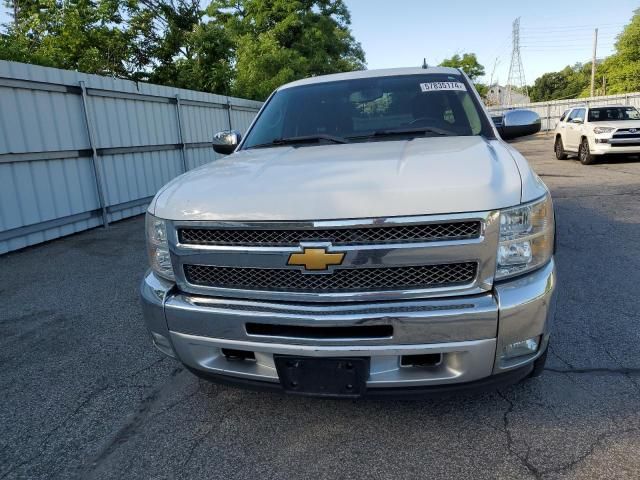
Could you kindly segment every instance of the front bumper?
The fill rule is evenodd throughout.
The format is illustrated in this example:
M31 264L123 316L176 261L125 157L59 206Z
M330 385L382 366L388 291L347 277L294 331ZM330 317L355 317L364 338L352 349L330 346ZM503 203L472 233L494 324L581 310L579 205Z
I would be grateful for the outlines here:
M592 155L619 154L635 155L640 154L640 139L635 138L631 139L619 139L603 136L598 136L589 139L590 151Z
M515 381L528 373L533 363L546 349L549 329L555 306L555 268L553 260L544 267L528 275L496 284L492 292L480 295L396 302L333 304L291 304L206 297L181 293L173 284L148 273L142 283L141 291L145 322L157 347L165 353L177 358L192 370L202 375L279 388L279 380L273 358L274 354L321 357L368 357L370 366L367 392L399 391L415 392L430 388L441 389L493 383L499 379ZM372 327L384 326L391 327L387 336L344 336L301 335L287 332L306 331L296 327L327 328L334 332L341 327ZM507 345L536 337L540 337L540 346L536 353L509 360L502 359ZM409 367L400 365L403 355L439 354L440 361L435 365ZM254 352L255 360L228 360L222 349ZM276 335L247 331L247 323L278 327Z

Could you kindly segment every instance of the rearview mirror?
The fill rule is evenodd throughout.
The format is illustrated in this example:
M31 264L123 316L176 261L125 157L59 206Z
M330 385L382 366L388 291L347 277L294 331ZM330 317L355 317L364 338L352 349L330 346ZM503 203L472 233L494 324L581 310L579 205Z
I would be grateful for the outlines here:
M497 129L503 139L510 139L535 134L541 130L541 120L538 114L530 110L520 109L508 110L501 116L492 118Z
M227 155L233 153L237 147L241 140L241 135L238 131L232 130L228 130L226 131L220 131L214 135L213 144L213 148L216 153Z
M571 120L571 123L580 124L584 123L583 122L583 119L579 118L575 118Z

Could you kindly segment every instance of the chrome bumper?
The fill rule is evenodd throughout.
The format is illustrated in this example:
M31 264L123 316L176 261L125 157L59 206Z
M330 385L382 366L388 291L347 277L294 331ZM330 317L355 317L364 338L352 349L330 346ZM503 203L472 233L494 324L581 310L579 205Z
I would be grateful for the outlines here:
M590 153L593 155L618 154L636 154L640 153L640 146L638 145L640 139L636 138L630 139L620 139L606 138L607 143L596 142L595 139L590 139Z
M205 373L275 383L279 381L273 358L274 354L323 357L342 356L370 357L370 371L367 388L411 387L470 382L521 367L533 362L546 348L550 321L553 317L555 302L555 267L553 261L531 274L495 285L492 293L439 299L331 305L315 304L289 304L206 297L181 293L174 285L148 273L142 283L141 291L145 321L156 346L165 353L175 357L191 368ZM245 326L248 321L266 325L343 327L389 325L393 326L393 334L383 338L313 338L248 334ZM538 336L542 338L540 349L534 354L508 361L501 359L506 345ZM399 364L402 355L442 354L440 363L429 367L404 367ZM230 361L222 353L222 349L254 351L255 361Z

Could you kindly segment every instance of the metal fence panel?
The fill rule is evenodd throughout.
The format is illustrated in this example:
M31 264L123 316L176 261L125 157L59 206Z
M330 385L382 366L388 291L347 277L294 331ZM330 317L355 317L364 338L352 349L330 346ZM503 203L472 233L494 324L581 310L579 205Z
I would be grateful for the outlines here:
M242 132L246 131L255 117L255 113L253 111L246 109L232 109L231 112L231 121L234 129L239 130Z
M161 186L183 172L219 158L210 147L213 133L230 127L244 132L260 107L259 102L194 91L134 82L0 60L0 254L97 226L106 221L114 221L144 212L149 201Z
M621 94L573 99L557 100L545 102L539 102L524 104L519 104L512 106L499 106L489 107L488 109L491 114L500 114L509 109L514 108L523 108L535 111L541 118L543 131L553 130L562 114L567 110L575 106L589 106L617 104L634 106L640 109L640 92L632 92L634 93Z

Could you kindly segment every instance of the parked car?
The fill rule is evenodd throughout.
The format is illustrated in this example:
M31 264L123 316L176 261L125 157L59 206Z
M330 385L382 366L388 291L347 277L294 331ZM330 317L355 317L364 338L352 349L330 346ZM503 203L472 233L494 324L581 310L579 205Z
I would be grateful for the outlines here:
M456 68L367 70L309 78L279 87L266 102L243 139L238 132L221 132L215 135L214 151L230 155L177 177L158 192L148 208L146 223L150 269L141 284L145 320L156 348L184 363L192 372L205 378L298 394L337 397L398 394L415 395L453 390L495 387L540 374L544 366L555 302L554 215L550 192L520 153L502 140L468 77ZM537 115L520 115L501 126L506 135L536 129Z
M640 154L640 113L635 107L610 105L594 107L581 106L573 108L563 114L555 129L554 144L554 150L557 159L562 160L568 158L569 154L577 154L581 164L589 165L609 154L629 154L636 155Z

